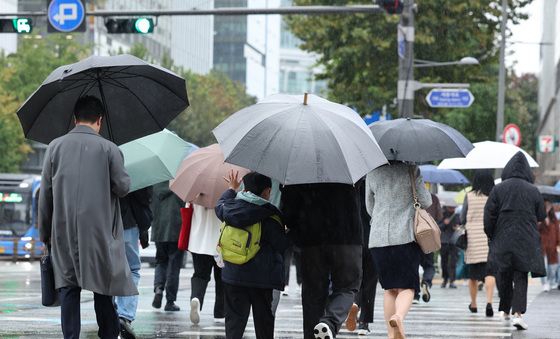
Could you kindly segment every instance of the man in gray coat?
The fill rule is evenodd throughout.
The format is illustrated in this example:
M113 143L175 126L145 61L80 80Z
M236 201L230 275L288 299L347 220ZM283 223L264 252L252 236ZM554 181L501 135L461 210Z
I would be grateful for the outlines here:
M122 223L118 199L126 195L131 182L124 168L123 156L117 146L99 135L104 108L100 101L91 95L79 99L74 108L76 127L66 135L52 141L46 151L39 201L39 227L41 240L51 247L55 283L61 303L61 322L64 338L78 339L80 335L80 293L82 289L94 292L95 309L99 328L98 335L102 338L117 338L119 334L119 320L113 302L113 296L126 296L138 294L126 260Z

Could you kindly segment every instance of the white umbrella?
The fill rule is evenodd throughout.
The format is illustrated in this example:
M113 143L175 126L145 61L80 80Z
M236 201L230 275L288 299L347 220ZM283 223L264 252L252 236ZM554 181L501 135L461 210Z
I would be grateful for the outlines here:
M464 158L452 158L443 160L438 167L441 169L500 169L505 167L508 162L517 152L521 151L525 156L531 167L539 167L538 163L527 153L520 148L510 144L490 141L484 141L482 142L474 143L474 149Z
M335 103L314 95L278 95L269 96L261 101L234 114L214 129L214 133L224 153L227 162L262 173L286 185L310 183L342 183L353 184L370 171L388 162L369 129L361 117L349 107Z

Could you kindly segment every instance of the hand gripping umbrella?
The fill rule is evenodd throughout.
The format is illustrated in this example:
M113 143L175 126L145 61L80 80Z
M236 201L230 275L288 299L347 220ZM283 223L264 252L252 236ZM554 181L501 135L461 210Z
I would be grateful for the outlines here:
M185 80L170 71L158 66L149 64L131 55L120 55L107 57L92 56L74 64L62 66L53 71L42 84L26 101L20 108L17 113L25 135L29 139L48 144L54 139L66 134L74 125L73 109L76 102L81 96L94 95L102 101L106 111L100 134L119 145L162 130L180 113L189 106Z
M340 183L353 184L370 171L388 162L362 118L353 110L343 105L331 102L318 96L317 95L273 95L252 106L245 108L229 117L213 131L224 153L227 162L251 169L275 179L285 185L312 183Z

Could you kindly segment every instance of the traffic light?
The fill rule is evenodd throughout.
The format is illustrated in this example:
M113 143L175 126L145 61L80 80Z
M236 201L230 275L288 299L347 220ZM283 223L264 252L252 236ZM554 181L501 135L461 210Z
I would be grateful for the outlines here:
M119 19L111 18L106 20L105 25L107 29L108 33L115 34L125 33L146 34L154 32L154 20L151 18L141 17L139 18L133 18Z
M32 32L32 18L14 18L12 19L0 19L0 33L9 33L28 34Z
M378 5L382 7L390 14L401 14L403 10L403 1L405 0L377 0Z

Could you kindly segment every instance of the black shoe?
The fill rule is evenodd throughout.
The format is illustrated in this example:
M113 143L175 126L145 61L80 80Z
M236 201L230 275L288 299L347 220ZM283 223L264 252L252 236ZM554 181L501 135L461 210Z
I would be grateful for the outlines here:
M486 316L489 317L493 317L494 313L493 308L491 303L488 303L486 307Z
M452 289L457 289L457 287L453 282L449 284L449 288Z
M153 307L157 309L160 309L162 304L163 292L159 290L155 293L154 298L152 304Z
M180 311L180 308L173 302L167 302L164 309L166 311L172 311L170 312Z
M430 289L428 284L426 282L422 282L421 284L421 288L422 300L427 303L430 301L431 297L431 295L429 289Z
M469 303L468 309L469 309L471 313L477 313L477 307L472 307L471 303L470 305Z
M130 321L124 318L119 318L120 328L120 337L123 339L136 339L136 336Z
M478 291L482 291L484 287L484 283L482 282L481 281L478 285Z
M444 280L441 285L441 288L446 288L447 282L447 280Z

